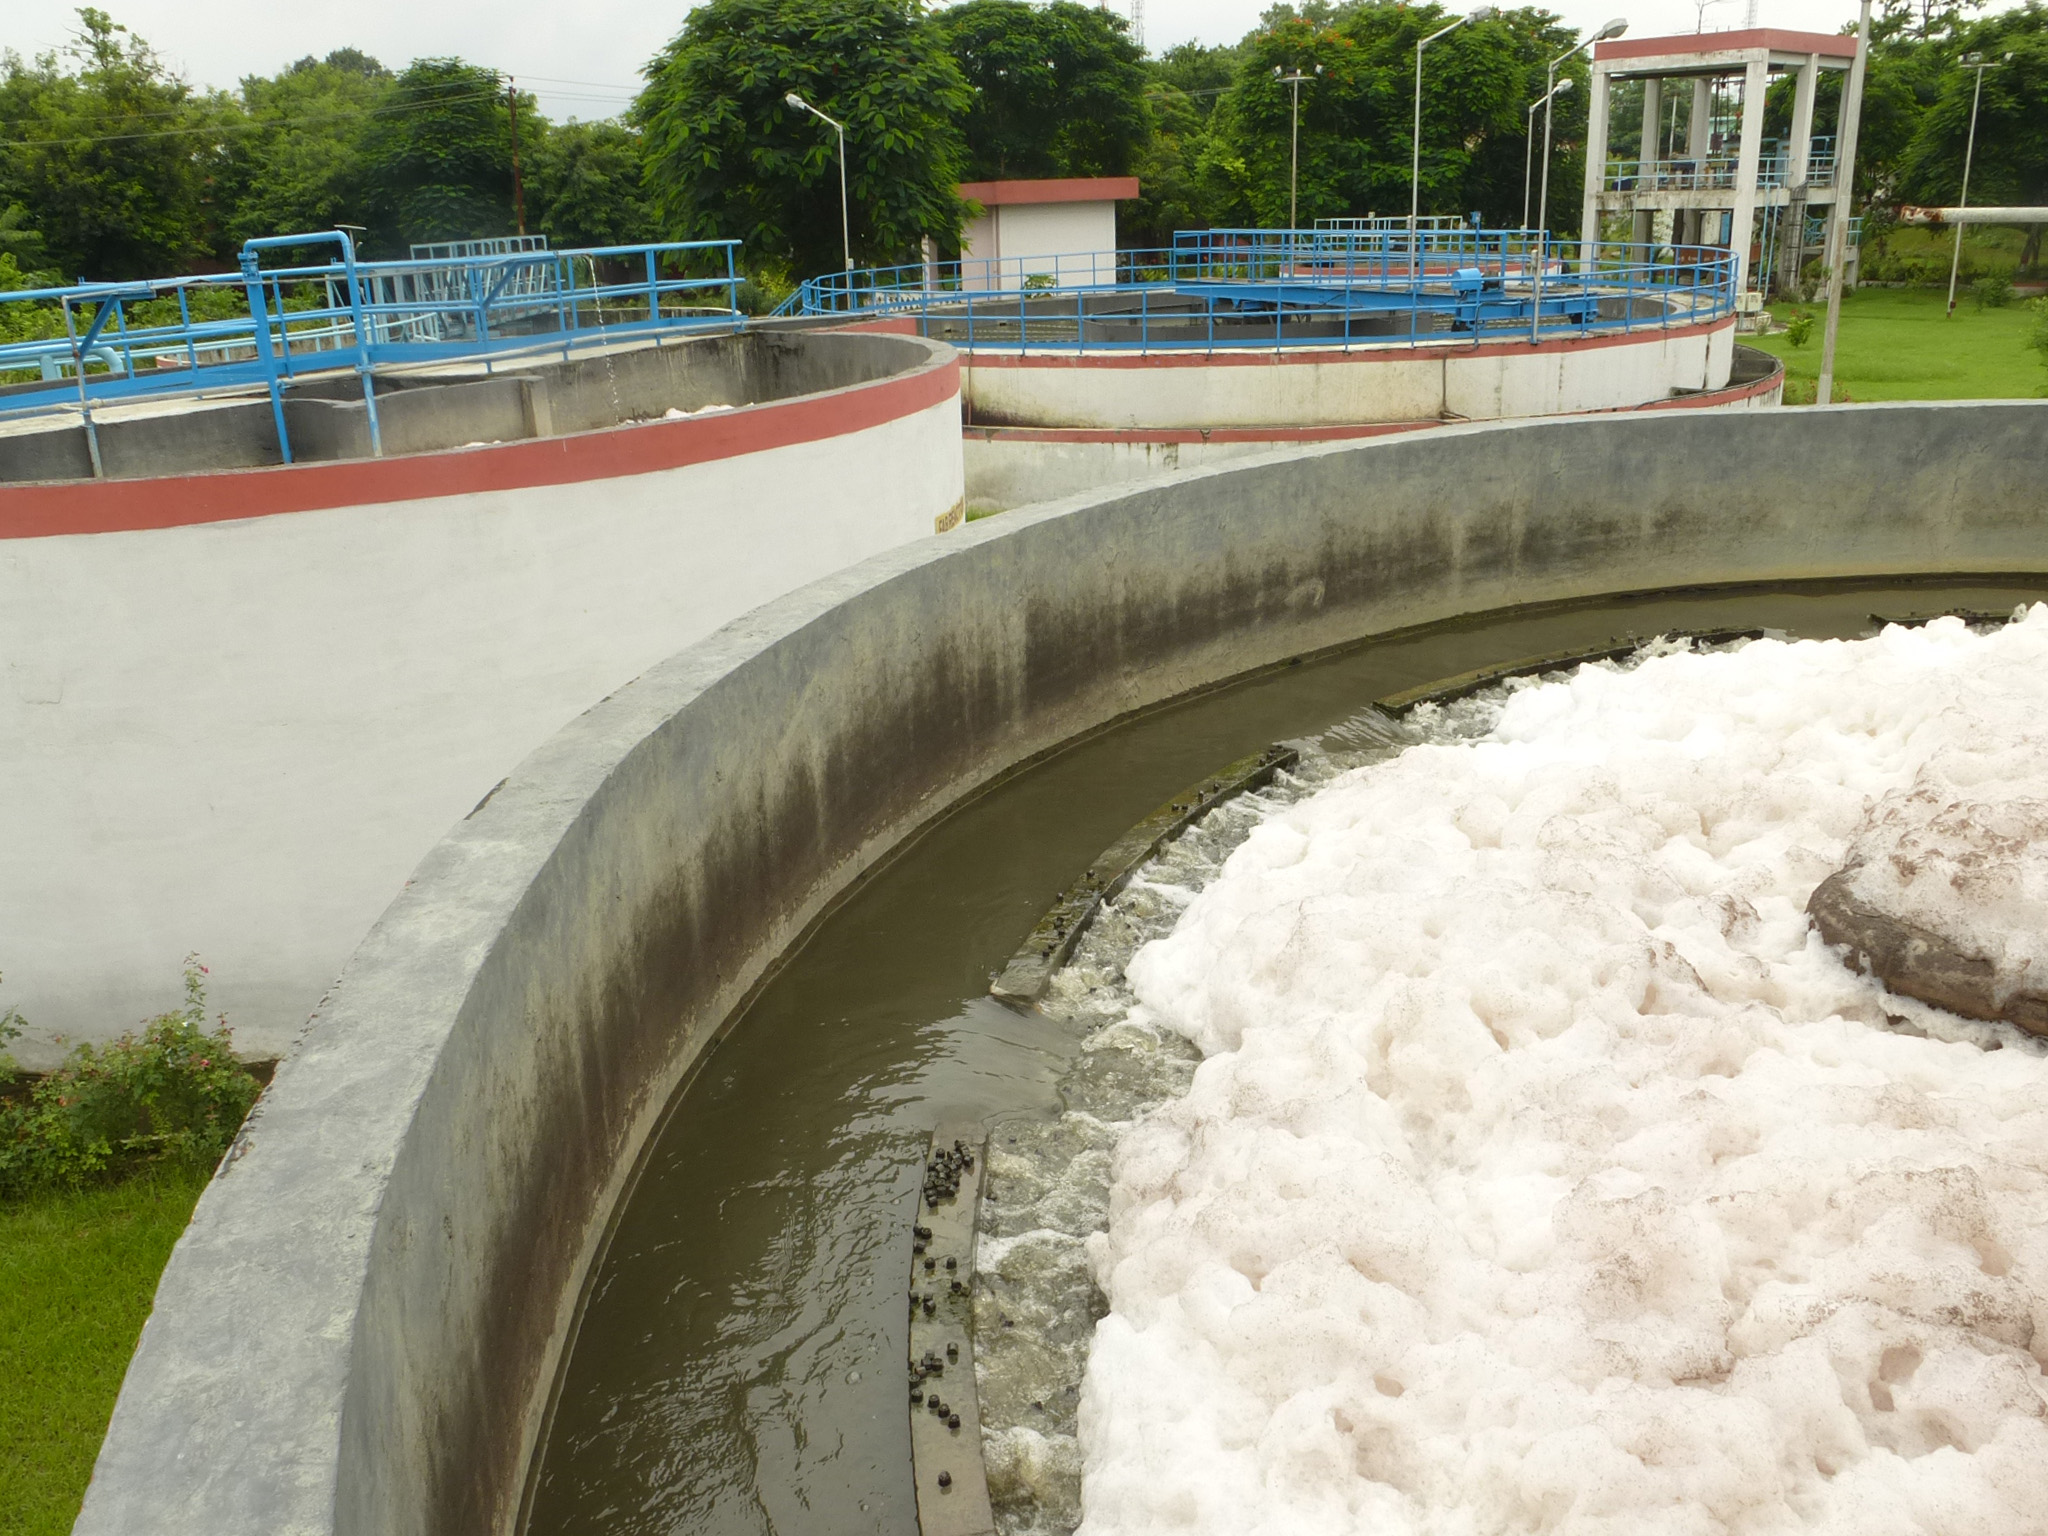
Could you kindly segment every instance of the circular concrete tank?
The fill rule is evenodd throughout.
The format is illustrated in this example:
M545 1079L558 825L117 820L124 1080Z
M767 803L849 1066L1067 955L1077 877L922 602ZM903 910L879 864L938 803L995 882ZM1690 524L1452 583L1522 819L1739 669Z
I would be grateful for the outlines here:
M431 854L368 938L208 1192L166 1275L119 1405L78 1530L192 1532L508 1530L513 1524L579 1294L628 1176L676 1088L789 946L863 874L938 815L1017 766L1134 711L1316 653L1468 615L1644 592L1921 576L2007 578L2048 574L2048 403L1879 407L1519 423L1301 451L1016 515L871 560L760 610L657 667L552 738Z

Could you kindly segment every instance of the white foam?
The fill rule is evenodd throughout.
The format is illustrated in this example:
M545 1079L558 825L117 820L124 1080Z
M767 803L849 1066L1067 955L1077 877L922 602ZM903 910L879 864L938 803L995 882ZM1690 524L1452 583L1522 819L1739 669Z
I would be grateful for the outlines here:
M1876 805L1935 760L1959 783L1981 757L2003 784L2048 779L2048 764L2013 748L2048 703L2048 607L1988 636L1950 620L1857 643L1754 643L1736 652L1669 655L1517 691L1486 739L1415 747L1265 821L1129 977L1149 1022L1182 1032L1206 1054L1189 1092L1128 1133L1117 1152L1109 1227L1090 1247L1111 1311L1098 1327L1080 1405L1086 1536L1384 1533L2016 1533L2048 1530L2048 1427L2036 1335L2048 1347L2048 1059L1886 1028L1886 997L1812 937L1802 908Z

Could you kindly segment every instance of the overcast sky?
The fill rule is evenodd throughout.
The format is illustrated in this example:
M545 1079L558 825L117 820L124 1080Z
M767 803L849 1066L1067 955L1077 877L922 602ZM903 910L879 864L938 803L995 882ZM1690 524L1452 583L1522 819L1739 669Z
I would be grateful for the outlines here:
M679 27L688 7L629 0L432 0L427 3L368 0L349 5L318 5L282 0L99 0L116 19L144 37L194 85L230 87L245 74L274 72L296 58L353 45L396 67L420 56L456 55L516 76L552 118L601 118L618 113L637 87L640 68ZM1252 28L1266 0L1145 0L1144 41L1155 52L1184 41L1230 43ZM1854 20L1856 7L1847 0L1715 0L1703 11L1707 30L1744 26L1752 10L1759 25L1831 32ZM1584 30L1621 15L1639 36L1694 31L1699 18L1695 0L1561 0L1557 7L1568 22ZM76 29L75 0L6 0L0 43L26 56L63 45Z

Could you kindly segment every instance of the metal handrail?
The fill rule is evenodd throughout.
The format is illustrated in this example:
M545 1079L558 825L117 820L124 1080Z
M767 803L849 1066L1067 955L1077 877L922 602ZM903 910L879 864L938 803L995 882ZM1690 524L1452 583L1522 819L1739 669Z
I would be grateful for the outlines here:
M0 418L67 408L80 412L99 474L94 405L122 399L172 397L260 386L270 395L283 458L292 461L281 395L286 381L348 365L363 378L373 453L382 450L372 378L378 369L417 363L492 359L515 354L574 349L667 330L740 329L736 241L674 242L359 262L347 233L338 229L251 240L243 248L240 273L114 284L93 283L0 292L0 303L53 306L64 335L0 345L0 374L28 370L50 388L28 388L0 400ZM208 289L236 289L247 312L222 319L193 320L191 297ZM129 311L138 301L176 296L181 318L166 325L129 325ZM311 265L263 267L263 252L336 246L339 259ZM687 261L724 268L702 278L664 272Z
M1735 257L1724 249L1561 244L1532 231L1419 230L1412 243L1402 228L1184 231L1172 247L1030 258L883 267L806 279L779 312L795 315L912 316L923 332L964 346L1012 350L1214 350L1262 347L1443 343L1500 335L1593 334L1691 323L1733 312Z

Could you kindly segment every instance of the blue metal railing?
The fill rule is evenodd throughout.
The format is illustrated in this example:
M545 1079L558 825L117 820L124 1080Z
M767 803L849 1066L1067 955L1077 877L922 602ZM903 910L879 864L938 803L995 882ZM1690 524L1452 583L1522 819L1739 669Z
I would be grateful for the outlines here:
M286 384L305 375L349 369L362 379L373 452L382 452L373 379L379 369L477 359L489 369L498 358L575 349L675 331L740 329L735 241L678 242L551 251L540 249L379 262L358 261L347 233L336 230L251 240L241 250L240 273L120 284L84 283L58 288L0 291L0 303L41 307L45 337L0 345L0 378L27 373L29 386L0 397L0 418L74 408L83 418L95 474L101 473L93 408L111 402L264 387L270 396L284 460L292 462L282 397ZM337 258L316 265L262 266L265 252L335 246ZM176 322L131 324L133 305L176 297ZM195 318L193 310L220 312L225 294L240 302L226 318ZM680 275L686 265L710 269L710 275Z
M1733 312L1735 258L1727 249L1560 243L1531 231L1485 231L1462 225L1408 233L1402 228L1189 231L1165 248L1052 257L912 265L830 274L803 282L779 314L912 317L922 332L963 346L1010 350L1210 350L1301 345L1402 344L1627 331L1693 323Z

